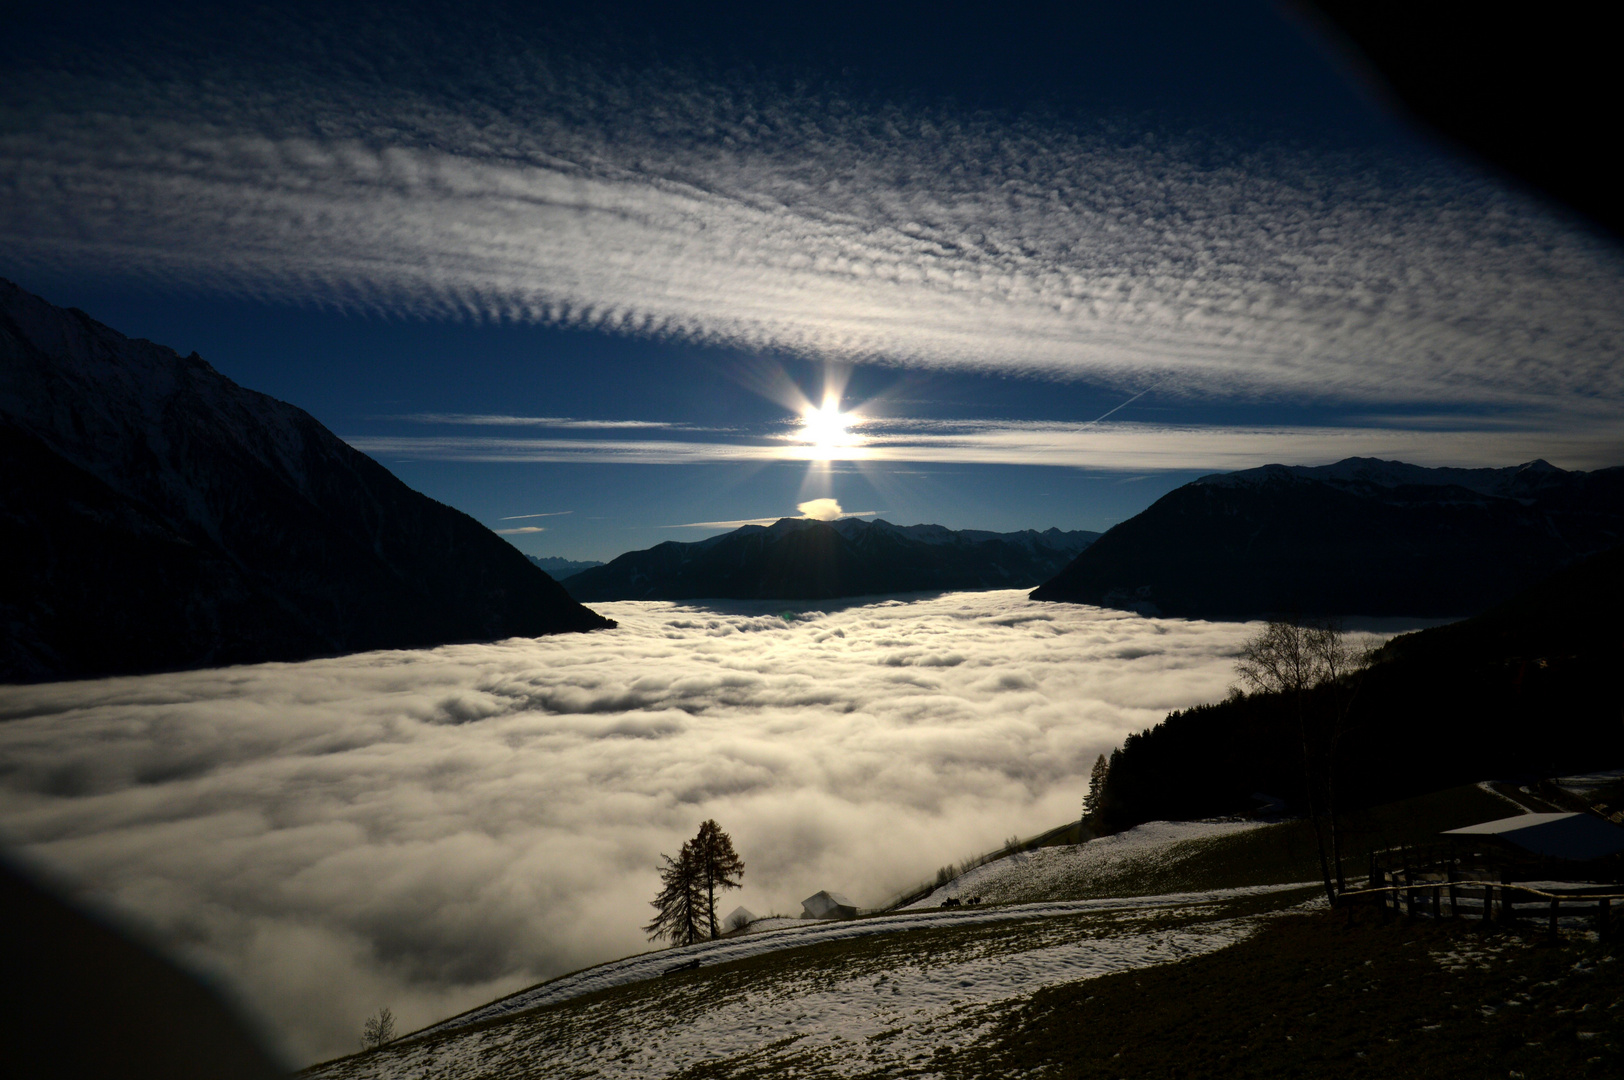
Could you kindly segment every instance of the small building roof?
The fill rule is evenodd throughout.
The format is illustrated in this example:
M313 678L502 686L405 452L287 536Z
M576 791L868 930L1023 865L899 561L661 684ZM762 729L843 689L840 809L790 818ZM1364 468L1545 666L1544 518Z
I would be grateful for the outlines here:
M803 913L813 918L852 917L856 914L856 905L842 895L825 890L803 900Z
M1571 812L1567 813L1529 813L1445 831L1444 836L1481 837L1503 840L1535 854L1547 857L1580 861L1596 859L1624 851L1624 829L1595 815Z

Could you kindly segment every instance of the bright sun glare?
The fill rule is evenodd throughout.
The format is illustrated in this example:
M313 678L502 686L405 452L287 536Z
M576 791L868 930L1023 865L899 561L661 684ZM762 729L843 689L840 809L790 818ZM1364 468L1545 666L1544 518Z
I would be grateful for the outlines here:
M803 413L800 439L811 446L822 457L830 456L838 449L854 446L861 440L848 429L858 420L855 414L840 412L837 402L826 401L822 407L810 409Z

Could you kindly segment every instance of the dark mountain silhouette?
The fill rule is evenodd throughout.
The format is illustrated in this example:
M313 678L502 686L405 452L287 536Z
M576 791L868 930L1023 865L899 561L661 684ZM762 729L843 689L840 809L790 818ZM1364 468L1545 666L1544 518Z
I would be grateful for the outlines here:
M238 386L198 358L119 334L76 310L62 310L0 279L0 610L0 682L14 682L143 672L596 629L614 624L579 605L512 546L467 516L412 490L295 407Z
M1169 493L1137 516L1114 527L1061 572L1031 594L1033 599L1086 603L1189 618L1252 618L1276 613L1445 617L1474 614L1580 557L1612 547L1624 536L1624 468L1572 473L1539 461L1504 469L1436 469L1355 457L1323 468L1271 466L1203 478Z
M867 521L851 518L830 522L786 517L770 526L749 526L695 543L670 542L622 555L606 565L565 578L564 586L582 601L646 599L819 599L915 591L1019 588L1046 579L1098 536L1095 532L1027 531L1001 534L976 530L953 531L937 525L896 526L883 520Z
M1617 680L1624 662L1624 548L1584 559L1473 619L1396 637L1377 654L1374 664L1351 685L1351 704L1335 761L1339 807L1349 810L1488 778L1526 780L1624 765L1624 723ZM1281 797L1295 810L1304 811L1301 734L1292 702L1281 695L1253 695L1173 713L1154 728L1128 738L1110 760L1099 825L1113 831L1151 820L1201 818L1255 809L1259 792ZM1324 687L1310 697L1308 715L1322 715L1334 688Z
M566 577L584 570L603 565L602 561L590 560L569 560L559 557L546 557L526 555L530 562L546 572L556 580L561 580Z

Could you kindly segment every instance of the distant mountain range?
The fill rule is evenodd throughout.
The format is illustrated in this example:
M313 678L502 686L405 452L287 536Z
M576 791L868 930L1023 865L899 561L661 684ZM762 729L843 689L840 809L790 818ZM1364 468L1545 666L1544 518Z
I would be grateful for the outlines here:
M530 562L546 572L557 581L584 570L604 565L601 561L588 560L584 561L567 560L560 557L543 557L532 555L525 555Z
M1624 468L1572 473L1539 461L1504 469L1429 468L1367 458L1352 458L1324 467L1271 466L1202 478L1175 490L1133 518L1112 528L1065 569L1030 595L1036 600L1065 601L1139 610L1147 614L1205 618L1250 618L1274 614L1445 617L1475 614L1580 557L1616 546L1624 536Z
M123 336L79 311L59 309L0 278L0 662L0 683L187 668L594 629L614 625L576 602L512 546L465 514L420 495L297 408L234 384L198 357Z
M1098 537L1099 533L1026 530L1008 533L947 529L938 525L897 526L883 520L842 519L834 522L786 517L770 526L748 526L698 542L670 542L622 555L607 564L563 579L565 588L578 600L796 599L809 600L904 592L1025 587L1046 580Z

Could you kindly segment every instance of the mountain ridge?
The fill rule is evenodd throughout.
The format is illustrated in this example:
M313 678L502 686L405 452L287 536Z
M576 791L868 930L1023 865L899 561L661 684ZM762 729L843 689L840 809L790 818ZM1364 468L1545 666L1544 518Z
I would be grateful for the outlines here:
M1169 493L1136 516L1115 526L1049 581L1030 593L1033 600L1084 603L1177 617L1246 619L1279 614L1355 616L1459 617L1477 613L1565 565L1618 544L1624 536L1624 467L1584 472L1562 470L1541 460L1503 469L1437 469L1367 458L1351 458L1325 467L1272 466L1200 478Z
M59 308L0 278L0 452L8 464L0 481L0 543L9 570L0 594L0 683L158 671L602 628L613 624L581 606L509 544L466 515L412 490L372 459L349 447L303 410L235 384L198 356L120 334L80 311Z
M1096 538L1098 533L1025 530L1003 534L976 530L954 531L938 525L898 526L884 520L783 518L769 526L749 525L695 542L668 541L648 549L625 553L607 564L563 579L564 586L577 600L818 599L924 591L1022 587L1042 581Z

